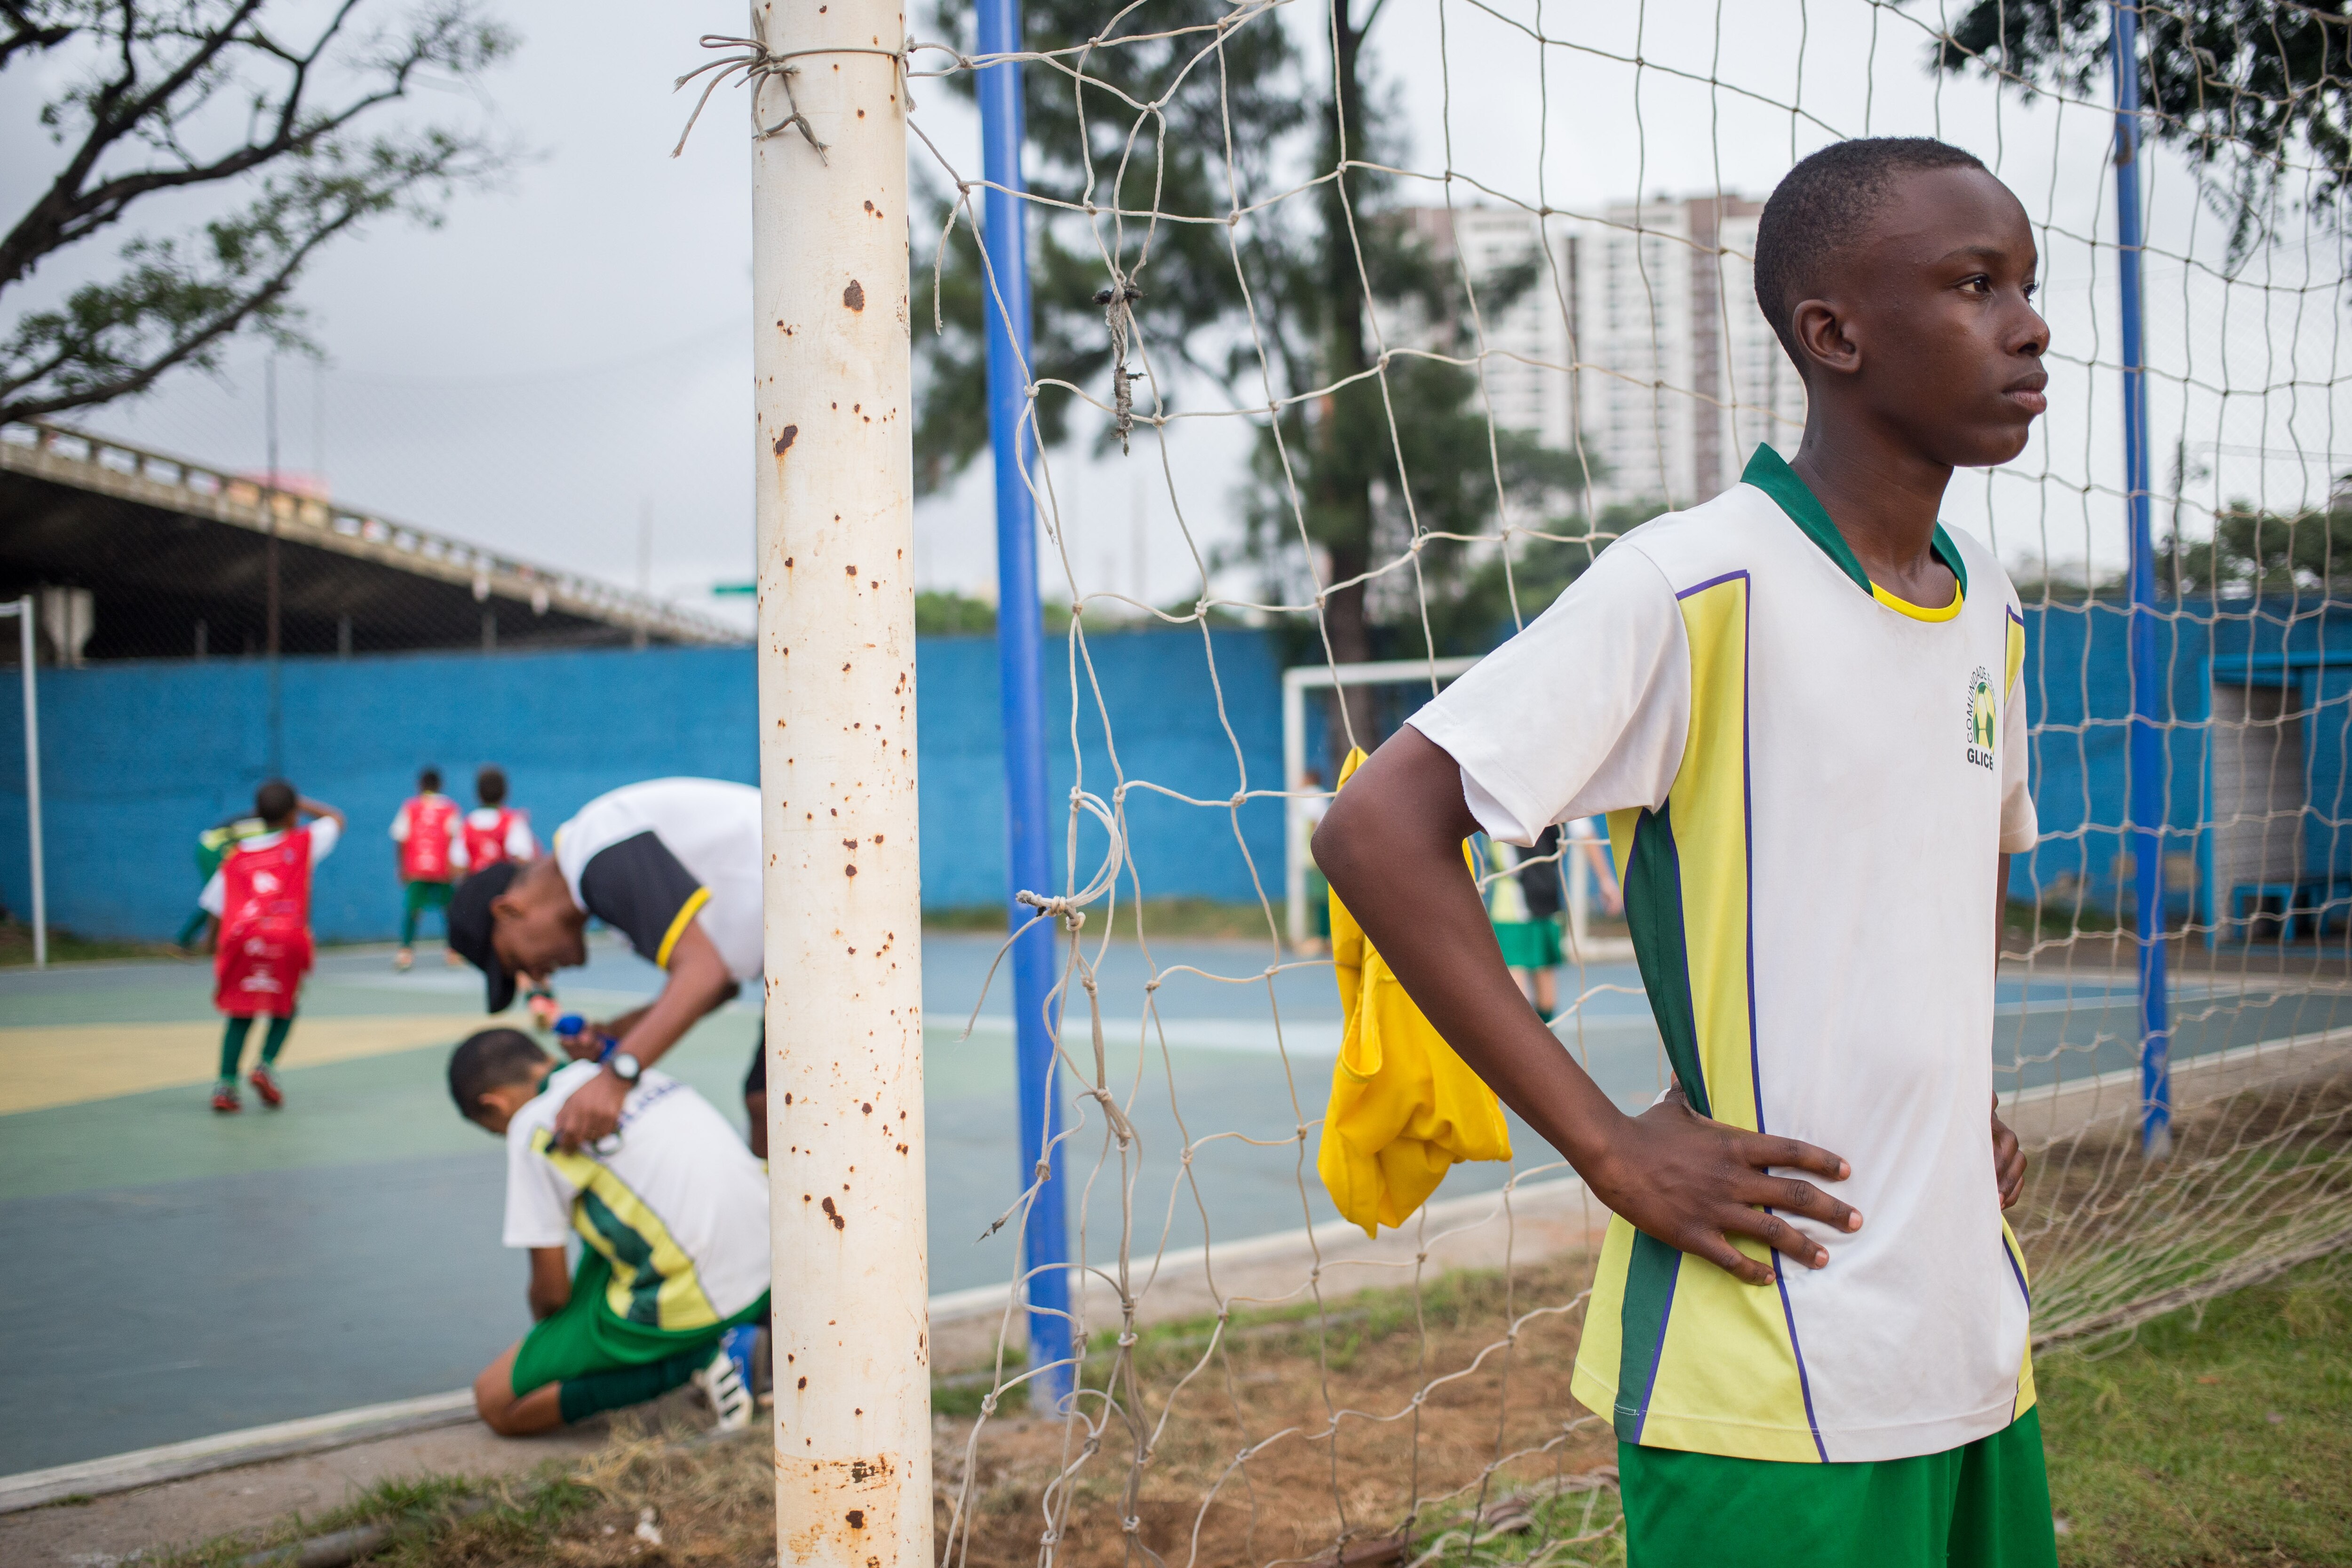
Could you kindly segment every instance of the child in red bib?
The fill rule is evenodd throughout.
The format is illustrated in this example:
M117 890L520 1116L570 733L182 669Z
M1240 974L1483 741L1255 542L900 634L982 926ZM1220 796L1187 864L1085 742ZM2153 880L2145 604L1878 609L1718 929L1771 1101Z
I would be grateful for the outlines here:
M396 970L406 971L413 963L413 946L419 916L429 910L442 914L445 925L452 889L468 868L467 840L457 803L440 793L441 776L436 767L420 770L418 795L401 804L389 832L395 844L404 894L400 942L394 961ZM456 964L458 957L452 952L447 961Z
M283 1094L271 1071L290 1031L302 978L311 965L312 942L308 921L312 868L332 850L344 824L344 815L332 806L301 798L286 781L270 779L257 791L256 812L266 831L237 842L223 858L204 890L200 905L219 921L215 957L216 1006L226 1016L219 1074L210 1104L216 1113L240 1110L237 1079L245 1043L257 1016L271 1019L250 1082L266 1106L281 1106Z
M479 805L462 819L467 870L469 875L507 860L525 864L538 856L539 849L526 812L507 804L509 784L501 768L487 764L478 771L476 786Z

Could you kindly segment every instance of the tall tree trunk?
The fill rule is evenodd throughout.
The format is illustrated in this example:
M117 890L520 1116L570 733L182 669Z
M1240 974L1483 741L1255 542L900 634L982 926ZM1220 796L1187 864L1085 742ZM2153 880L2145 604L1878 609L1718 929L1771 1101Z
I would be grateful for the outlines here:
M1354 240L1355 194L1349 174L1343 170L1322 192L1323 266L1328 313L1324 371L1326 386L1348 382L1367 368L1364 292ZM1316 439L1327 445L1316 465L1316 500L1333 582L1347 582L1370 568L1372 548L1372 505L1367 468L1328 449L1352 424L1336 416L1341 395L1326 400ZM1353 0L1331 0L1334 39L1332 97L1325 107L1327 154L1332 161L1364 155L1359 60L1364 37L1350 16ZM1359 582L1329 593L1323 614L1333 658L1339 663L1366 663L1371 657L1371 629L1366 607L1366 584ZM1370 689L1344 687L1331 708L1329 755L1343 757L1350 741L1370 750L1379 742Z

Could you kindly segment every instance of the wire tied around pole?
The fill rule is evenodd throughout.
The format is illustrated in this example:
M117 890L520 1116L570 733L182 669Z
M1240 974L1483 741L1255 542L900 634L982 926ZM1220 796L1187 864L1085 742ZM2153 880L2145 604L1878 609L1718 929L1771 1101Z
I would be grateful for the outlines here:
M1108 836L1106 855L1087 886L1066 895L1047 895L1023 889L1014 896L1016 904L1036 910L1039 913L1009 935L992 961L959 1042L971 1037L1003 956L1022 936L1059 918L1073 934L1084 925L1084 908L1102 898L1115 887L1125 852L1125 837L1112 811L1097 797L1082 790L1072 790L1072 806L1096 818Z
M1130 279L1115 279L1112 284L1097 291L1093 298L1096 304L1102 307L1115 361L1112 375L1114 416L1123 456L1128 455L1133 421L1132 385L1137 377L1126 368L1130 335L1133 325L1132 305L1142 298L1142 290Z
M679 156L706 104L719 87L732 79L736 85L751 84L756 140L763 140L796 127L822 162L826 162L827 145L819 140L812 123L798 107L791 84L800 69L789 62L807 55L852 53L879 55L893 60L902 101L909 111L915 107L908 82L907 60L916 46L910 36L897 50L867 47L843 47L786 51L772 51L765 39L765 16L755 8L751 15L752 36L703 35L698 41L705 49L733 49L740 52L710 61L677 78L673 91L683 89L695 79L709 73L709 79L670 156ZM784 89L789 113L774 124L761 124L758 118L759 92L772 78Z

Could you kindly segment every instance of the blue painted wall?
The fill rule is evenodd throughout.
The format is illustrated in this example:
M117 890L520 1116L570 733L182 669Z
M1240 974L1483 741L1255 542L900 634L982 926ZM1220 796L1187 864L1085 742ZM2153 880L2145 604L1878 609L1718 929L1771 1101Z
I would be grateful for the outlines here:
M325 941L388 939L397 920L397 888L387 825L421 764L435 763L462 801L480 763L499 763L543 836L595 794L644 777L687 773L756 782L754 668L748 648L286 659L281 669L283 769L300 789L351 814L352 837L320 870L313 924ZM270 772L268 671L257 660L139 662L39 673L50 920L84 935L165 939L193 908L194 834L249 806L253 787ZM1280 788L1279 671L1273 640L1260 632L1097 634L1088 639L1095 679L1080 682L1076 765L1068 743L1074 717L1066 644L1051 642L1046 662L1056 810L1076 781L1108 802L1117 791L1095 686L1127 774L1215 804L1193 806L1140 789L1125 798L1126 816L1147 895L1250 900L1252 857L1279 895L1280 803L1224 804L1241 787ZM990 904L1004 898L1005 845L993 638L942 637L918 646L924 893L929 907ZM12 672L0 686L0 898L21 918L28 904L20 690ZM1091 871L1105 840L1090 827L1078 843L1082 866ZM1223 686L1225 728L1209 679L1213 658Z
M2212 689L2215 682L2287 688L2289 710L2302 711L2307 812L2305 826L2307 869L2352 873L2352 834L2344 826L2352 805L2352 608L2282 596L2231 600L2196 596L2166 614L2158 631L2158 657L2168 688L2163 712L2168 722L2165 853L2190 857L2196 869L2193 889L2168 877L2168 917L2211 923L2215 915L2210 821ZM2012 866L2011 895L2030 899L2038 888L2063 900L2079 885L2085 902L2110 910L2128 904L2128 889L2117 882L2126 851L2121 828L2127 817L2126 721L2131 710L2126 605L2105 600L2092 605L2027 609L2029 710L2035 732L2032 778L2043 839L2033 854Z

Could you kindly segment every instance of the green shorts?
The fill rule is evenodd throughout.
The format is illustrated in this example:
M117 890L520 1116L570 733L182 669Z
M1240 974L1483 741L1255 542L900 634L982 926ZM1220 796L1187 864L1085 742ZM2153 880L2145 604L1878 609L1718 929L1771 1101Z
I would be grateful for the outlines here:
M2038 1411L2030 1410L1999 1433L1944 1452L1894 1460L1815 1464L1753 1460L1619 1443L1619 1468L1632 1568L2054 1568L2057 1561Z
M444 881L414 880L404 883L404 912L409 914L445 911L450 904L454 890L454 883Z
M1507 967L1516 970L1540 970L1557 967L1564 961L1560 926L1556 918L1524 921L1496 921L1494 928Z
M625 1321L612 1313L605 1296L611 1271L607 1258L592 1248L583 1248L566 1307L534 1325L520 1343L510 1374L511 1388L519 1397L548 1384L571 1382L600 1373L663 1363L688 1352L715 1346L725 1331L740 1325L764 1323L771 1305L768 1294L721 1323L693 1331L666 1331Z

